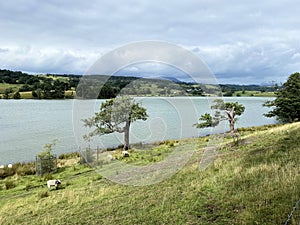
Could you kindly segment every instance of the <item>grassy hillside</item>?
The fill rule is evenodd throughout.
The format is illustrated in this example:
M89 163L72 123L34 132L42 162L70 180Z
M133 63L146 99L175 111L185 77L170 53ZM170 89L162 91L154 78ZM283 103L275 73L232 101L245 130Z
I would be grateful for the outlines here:
M23 85L19 84L14 84L0 83L0 94L2 94L6 91L5 90L10 88L15 92L19 90L19 88Z
M52 177L62 179L63 185L60 190L47 191L44 179L33 176L16 176L0 181L0 224L273 224L283 224L295 204L300 198L300 174L299 170L300 158L300 122L271 128L262 127L256 128L240 129L241 139L238 145L230 143L231 138L225 138L224 143L219 150L219 154L213 164L203 171L198 171L199 164L203 151L201 147L207 141L207 137L180 142L179 144L186 145L196 141L197 146L191 159L182 170L170 178L154 185L141 187L127 186L114 183L102 177L87 166L68 161L60 161L64 166ZM141 152L135 151L130 157L136 163L142 159L151 162L151 157L156 157L161 155L144 154L143 157L134 157ZM289 224L298 224L300 220L300 208L294 214ZM14 188L6 190L5 186L10 182L13 183ZM168 153L173 145L169 145ZM161 149L167 149L166 145Z

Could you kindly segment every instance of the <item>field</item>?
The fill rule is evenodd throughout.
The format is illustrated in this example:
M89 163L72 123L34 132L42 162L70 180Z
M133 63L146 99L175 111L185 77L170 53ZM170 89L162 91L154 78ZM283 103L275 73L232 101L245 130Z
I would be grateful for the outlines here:
M223 143L219 146L218 155L214 162L204 171L199 171L199 162L203 154L203 146L207 143L208 137L197 138L175 142L170 142L149 146L153 153L143 150L133 149L129 158L118 158L127 163L138 165L144 165L162 160L178 145L185 146L195 144L194 154L186 165L178 172L170 178L156 184L145 186L129 186L118 184L106 179L86 165L77 163L79 158L61 160L58 173L52 174L53 178L62 180L62 185L61 189L48 191L45 184L48 177L44 178L33 175L23 176L18 175L0 180L0 224L206 224L284 224L293 207L300 198L300 175L299 171L300 157L300 123L283 125L247 128L238 130L241 135L239 141L233 142L230 136L224 137ZM300 209L296 209L288 224L298 224L300 220ZM115 156L120 155L120 149L113 152Z
M18 90L22 85L23 84L14 84L0 83L0 94L3 94L5 91L5 89L12 88L14 92Z
M273 92L269 92L253 91L237 91L233 93L233 96L250 97L276 97L275 93Z

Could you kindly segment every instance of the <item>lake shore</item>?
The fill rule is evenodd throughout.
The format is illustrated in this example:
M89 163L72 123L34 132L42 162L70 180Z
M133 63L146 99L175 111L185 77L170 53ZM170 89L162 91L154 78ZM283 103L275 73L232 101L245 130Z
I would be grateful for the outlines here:
M98 109L104 100L50 100L1 100L2 112L0 118L0 135L2 140L0 144L0 153L3 157L0 158L0 164L5 164L22 161L30 161L36 154L42 150L45 144L57 138L57 143L53 150L57 155L68 152L76 151L82 140L82 136L87 132L81 129L83 125L80 119L90 117L94 111ZM142 142L146 143L150 143L164 139L177 139L207 135L212 131L209 129L197 129L193 126L198 120L200 115L210 111L209 98L203 97L170 97L166 98L148 97L146 98L137 98L137 101L146 107L150 116L147 121L139 122L133 124L131 142L136 143ZM262 115L270 109L261 106L266 101L273 98L250 97L224 97L224 101L237 101L246 107L245 113L237 123L237 127L243 127L256 126L276 123L276 119L267 118ZM124 137L116 134L101 137L100 143L108 148L120 145ZM84 108L86 112L78 117L78 122L73 116L80 112ZM222 130L227 130L227 123L222 125ZM74 134L74 130L79 132ZM26 132L23 131L25 126ZM97 148L97 143L94 144ZM253 114L256 115L254 119Z

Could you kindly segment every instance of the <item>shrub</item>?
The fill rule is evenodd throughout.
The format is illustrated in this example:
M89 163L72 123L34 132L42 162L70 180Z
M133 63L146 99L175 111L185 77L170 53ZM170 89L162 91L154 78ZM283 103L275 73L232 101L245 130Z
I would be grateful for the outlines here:
M28 175L32 175L36 173L35 168L35 163L31 162L32 163L17 163L13 165L13 166L15 173L21 176Z
M70 159L80 157L80 154L77 152L74 152L70 153L62 154L57 158L62 159Z
M159 145L166 145L170 147L172 147L177 146L175 145L179 142L176 140L167 140L160 142Z
M31 163L18 163L14 164L12 168L8 168L6 165L4 168L0 169L0 179L3 179L7 177L12 176L16 174L22 176L27 175L31 175L35 174L35 163L33 162L29 162Z
M7 180L5 183L6 190L8 190L14 188L16 186L14 182L10 180Z
M2 169L0 169L0 179L3 179L7 177L12 176L15 174L14 168L8 168L7 166Z

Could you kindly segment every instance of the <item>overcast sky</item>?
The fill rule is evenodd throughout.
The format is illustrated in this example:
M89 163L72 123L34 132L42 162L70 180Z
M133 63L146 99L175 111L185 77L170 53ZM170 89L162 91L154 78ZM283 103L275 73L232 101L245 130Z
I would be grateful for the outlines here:
M12 0L8 1L0 1L0 68L38 73L61 73L84 74L93 63L104 54L114 49L135 41L153 40L166 41L183 47L193 52L203 60L216 76L220 83L240 83L238 84L284 82L291 73L300 71L300 3L295 0L246 0L242 1L222 0L188 0L184 1L140 0L113 1L93 0ZM152 68L138 66L137 69L157 70L157 65ZM167 73L164 66L163 71Z

